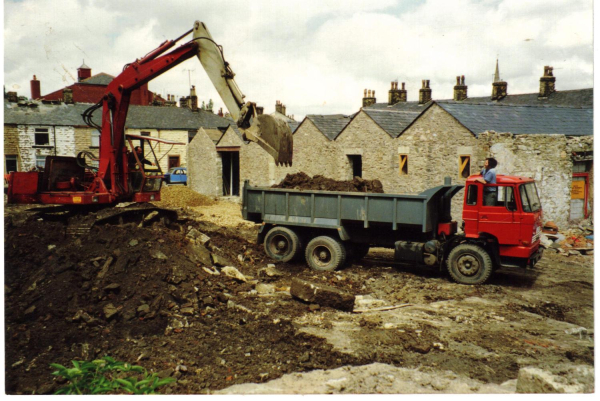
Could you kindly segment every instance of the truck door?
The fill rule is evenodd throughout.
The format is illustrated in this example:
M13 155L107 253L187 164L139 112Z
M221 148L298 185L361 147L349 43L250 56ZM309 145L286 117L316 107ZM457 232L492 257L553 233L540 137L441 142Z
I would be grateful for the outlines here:
M501 245L515 245L519 243L520 233L520 219L515 198L514 190L512 186L498 186L497 191L497 197L494 204L490 205L482 205L479 209L479 233L488 233L496 237Z

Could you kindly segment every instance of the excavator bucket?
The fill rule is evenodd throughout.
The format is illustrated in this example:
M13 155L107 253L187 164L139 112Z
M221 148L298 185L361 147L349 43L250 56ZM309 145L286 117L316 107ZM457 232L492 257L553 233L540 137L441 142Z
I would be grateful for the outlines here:
M245 139L255 142L269 153L274 159L277 165L292 165L293 149L293 138L291 130L286 122L280 119L275 118L269 115L259 115L254 118L250 127L244 131L244 135Z
M253 103L244 101L244 96L234 80L235 75L231 68L224 58L222 48L216 44L204 23L196 20L193 31L193 39L198 45L198 57L203 67L237 125L243 133L245 139L255 142L269 153L274 159L277 165L291 165L293 153L293 139L291 131L286 122L268 115L258 115L256 105Z

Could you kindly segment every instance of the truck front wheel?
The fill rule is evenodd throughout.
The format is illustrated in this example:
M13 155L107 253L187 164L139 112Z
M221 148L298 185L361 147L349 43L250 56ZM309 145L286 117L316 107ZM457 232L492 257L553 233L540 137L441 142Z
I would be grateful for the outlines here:
M340 241L328 236L320 236L311 240L308 244L306 248L305 254L308 265L314 270L319 271L334 271L344 264L346 259L346 250L344 246Z
M476 245L470 244L461 244L452 249L448 257L447 262L448 272L455 281L462 284L482 284L489 278L493 270L493 264L490 256L484 249Z
M281 262L287 262L293 259L299 252L302 248L300 240L297 234L293 231L285 227L273 227L267 234L264 241L264 247L267 254L273 260Z

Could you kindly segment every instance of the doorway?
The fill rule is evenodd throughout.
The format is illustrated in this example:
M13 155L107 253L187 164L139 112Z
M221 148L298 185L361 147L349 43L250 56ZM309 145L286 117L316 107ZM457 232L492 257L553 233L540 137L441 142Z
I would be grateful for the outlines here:
M360 155L348 155L349 162L352 170L352 178L357 177L363 178L362 177L362 156Z
M223 151L220 152L222 163L223 196L240 196L240 186L239 151Z

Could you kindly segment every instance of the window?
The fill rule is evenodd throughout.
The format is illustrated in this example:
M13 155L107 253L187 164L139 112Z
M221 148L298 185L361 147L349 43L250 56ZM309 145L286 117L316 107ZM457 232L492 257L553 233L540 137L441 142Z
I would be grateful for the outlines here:
M470 155L463 155L459 156L459 176L463 178L464 179L468 178L470 175L471 168L470 159Z
M466 200L467 205L477 205L477 201L478 189L477 185L470 185L468 189L467 198L467 202Z
M402 175L408 175L408 155L406 154L400 154L399 157L399 174Z
M91 134L91 145L89 145L93 148L98 148L100 145L100 132L97 130L93 130Z
M150 132L148 132L142 131L141 134L141 136L151 136Z
M14 171L17 171L18 161L18 159L16 155L6 155L5 158L5 174L7 174Z
M48 128L35 128L35 145L38 146L49 146L50 144L49 136L49 132Z
M525 212L533 212L537 211L541 208L541 204L537 193L537 189L534 183L527 183L519 187L523 210Z
M168 156L168 169L181 166L180 165L180 156L177 155L173 156L169 155L171 156Z
M39 168L44 168L45 166L45 164L46 156L42 155L36 155L36 167Z

